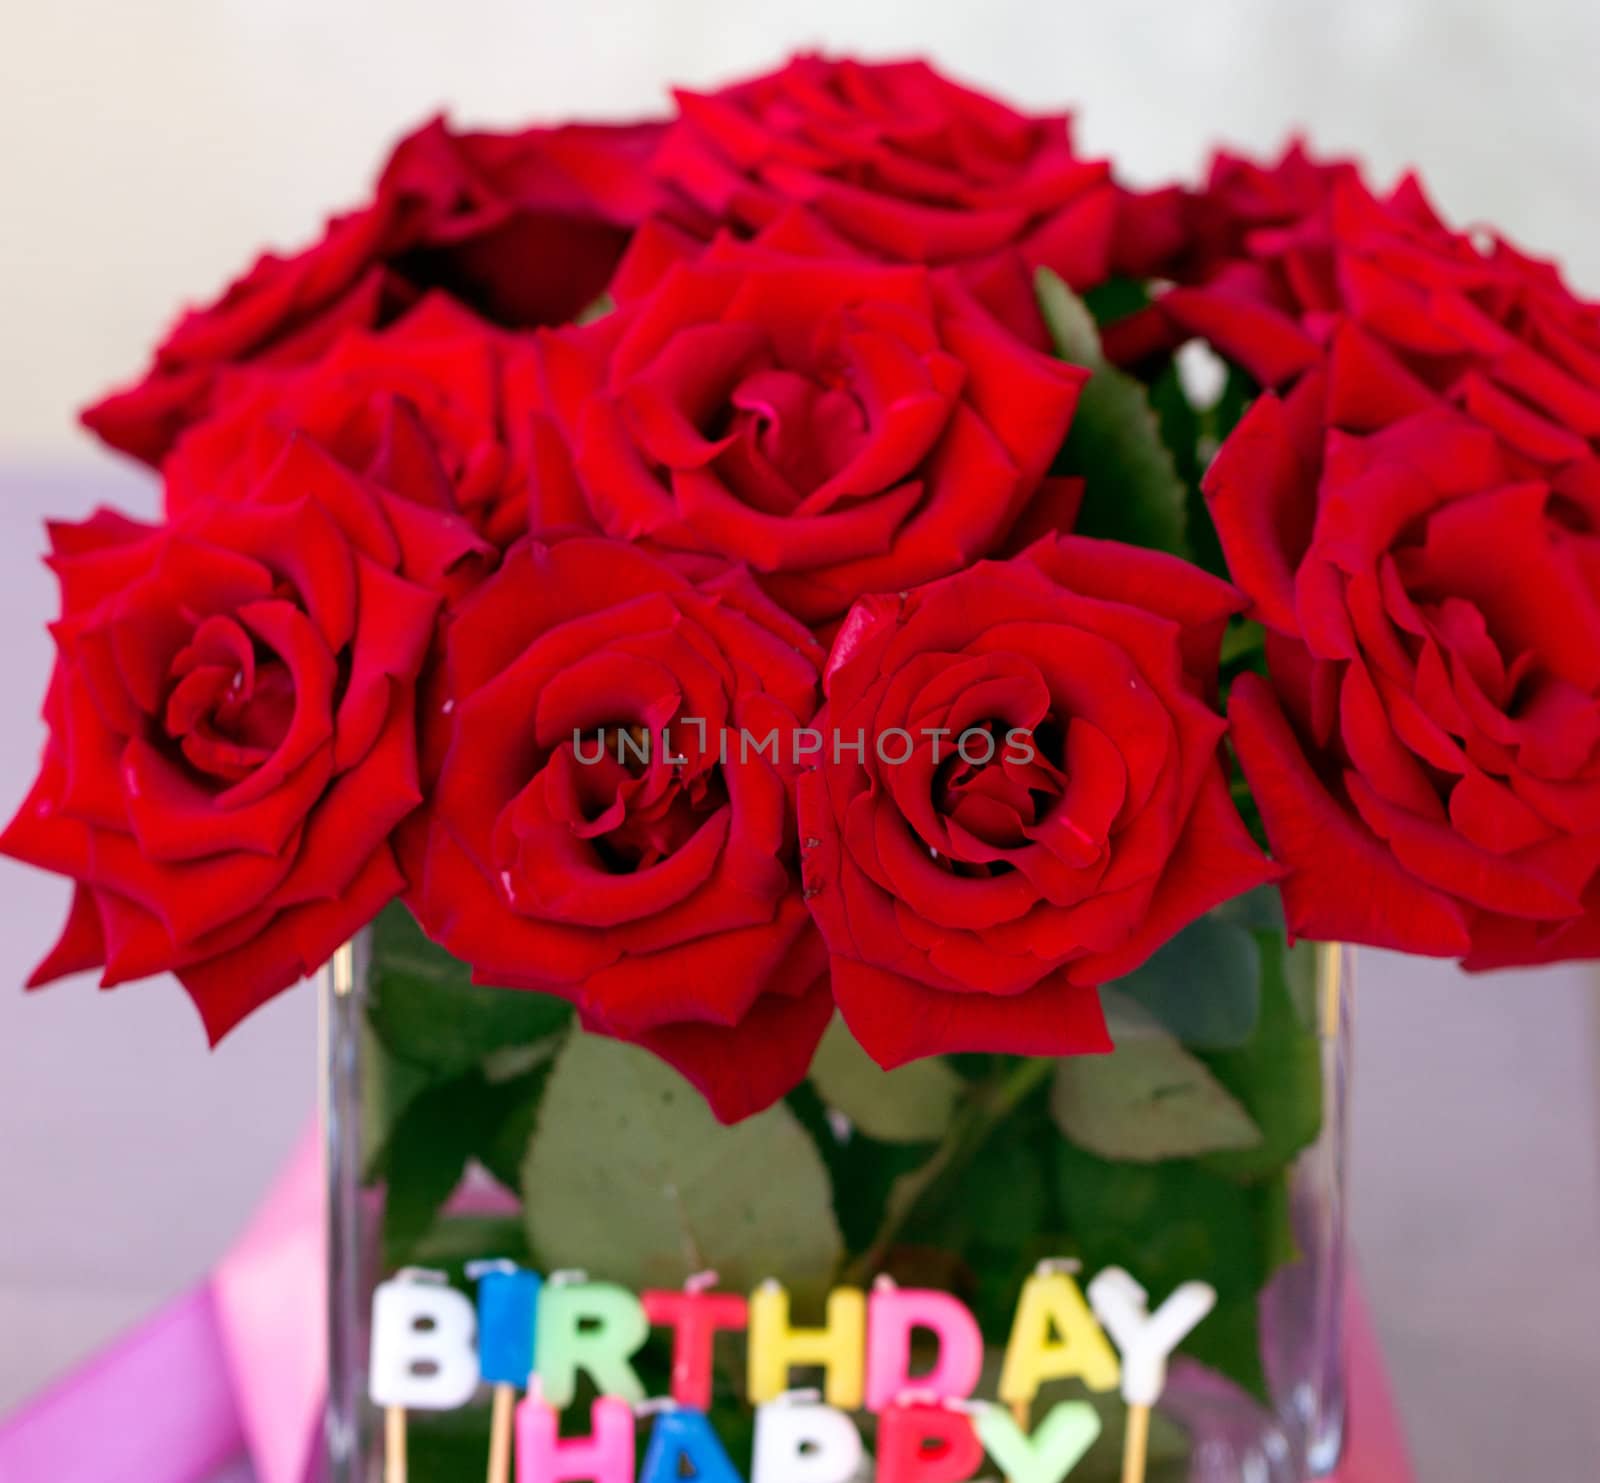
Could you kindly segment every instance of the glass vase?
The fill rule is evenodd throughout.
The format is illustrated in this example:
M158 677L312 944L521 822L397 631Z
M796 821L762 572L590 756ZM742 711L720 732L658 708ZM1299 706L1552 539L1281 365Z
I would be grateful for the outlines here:
M1340 1454L1345 1409L1340 1328L1353 953L1342 947L1286 943L1282 929L1243 912L1213 914L1104 995L1116 1051L1063 1063L995 1056L950 1057L932 1073L882 1073L864 1064L837 1024L817 1055L811 1079L761 1121L721 1130L674 1072L565 1024L535 1035L555 1001L466 985L464 968L426 959L434 979L419 989L421 943L406 919L351 942L320 975L329 1196L330 1383L326 1429L330 1483L382 1483L386 1426L367 1398L369 1314L374 1286L401 1266L435 1269L470 1295L469 1263L505 1257L542 1271L575 1267L635 1289L676 1287L710 1264L734 1292L773 1276L793 1292L796 1322L820 1320L822 1294L838 1283L868 1288L876 1278L954 1292L978 1318L992 1359L975 1393L989 1398L1019 1289L1033 1271L1065 1268L1085 1284L1103 1267L1120 1265L1148 1289L1153 1307L1179 1282L1197 1278L1217 1288L1217 1306L1178 1350L1150 1426L1147 1483L1299 1483L1330 1473ZM486 1385L466 1408L408 1416L408 1483L485 1477L491 1396ZM741 1185L741 1215L725 1204L699 1244L690 1228L706 1175L686 1196L677 1229L657 1208L682 1194L644 1171L693 1151L696 1168L771 1169ZM1128 1415L1116 1391L1070 1379L1045 1386L1025 1418L1036 1424L1056 1398L1087 1398L1099 1413L1101 1435L1067 1483L1118 1481ZM744 1400L742 1334L720 1337L712 1419L737 1471L749 1478L751 1410ZM803 1234L818 1218L795 1189L820 1177L831 1190L824 1261ZM670 1348L655 1338L634 1360L648 1391L666 1390ZM774 1267L763 1270L728 1234L737 1219L768 1232ZM662 1115L624 1116L636 1075ZM587 1097L580 1158L570 1148L568 1104ZM804 1149L805 1179L782 1168L789 1147ZM875 1421L859 1416L870 1457Z

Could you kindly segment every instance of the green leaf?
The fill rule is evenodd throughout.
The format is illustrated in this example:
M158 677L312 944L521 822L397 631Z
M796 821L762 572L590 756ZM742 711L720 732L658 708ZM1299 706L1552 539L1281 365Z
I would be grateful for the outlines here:
M1214 450L1207 433L1208 415L1197 411L1184 387L1176 360L1170 361L1149 385L1149 396L1164 444L1172 454L1175 471L1185 489L1185 528L1190 556L1203 569L1226 580L1228 574L1226 559L1202 487L1203 472Z
M1103 326L1126 317L1148 306L1151 300L1147 284L1141 280L1124 276L1111 278L1085 291L1081 298L1092 314L1097 325Z
M847 1251L865 1251L878 1231L899 1180L928 1162L934 1146L880 1142L854 1129L839 1128L830 1118L829 1111L810 1082L802 1083L784 1100L814 1144L826 1167L833 1190L838 1194L835 1212Z
M643 1050L578 1032L566 1043L551 1074L523 1173L530 1243L550 1267L574 1266L636 1288L677 1286L694 1271L713 1267L729 1289L747 1288L777 1273L792 1289L814 1293L825 1289L842 1254L842 1242L832 1207L833 1195L822 1160L789 1108L782 1103L734 1126L719 1126L700 1095L674 1071Z
M1260 1291L1219 1300L1216 1306L1180 1347L1185 1354L1233 1380L1254 1397L1265 1402L1269 1400L1268 1382L1262 1356L1260 1329Z
M1257 1024L1260 994L1260 957L1255 938L1244 928L1216 915L1197 919L1160 948L1140 968L1115 983L1116 990L1136 1002L1189 1049L1229 1048L1246 1044Z
M364 1018L360 1024L362 1181L366 1184L378 1183L384 1177L389 1149L396 1123L414 1098L430 1083L427 1072L391 1054Z
M465 1267L486 1258L505 1259L530 1267L537 1265L528 1247L523 1223L519 1216L487 1216L453 1215L436 1221L412 1249L409 1260L416 1264L446 1271L452 1281L466 1282Z
M506 1047L529 1045L566 1028L572 1018L571 1006L551 996L471 984L469 967L427 940L407 910L397 902L380 914L373 929L368 1014L372 1027L391 1052L441 1078L459 1074Z
M472 1151L492 1176L514 1193L521 1194L522 1168L549 1076L551 1062L548 1062L504 1083L491 1082L485 1087L486 1114Z
M1088 305L1069 288L1059 275L1047 268L1040 268L1035 275L1035 288L1040 309L1058 357L1073 364L1098 369L1105 365L1102 347L1095 318Z
M1056 1146L1056 1188L1063 1218L1088 1271L1121 1265L1148 1289L1156 1305L1179 1284L1190 1279L1209 1282L1218 1291L1218 1306L1180 1347L1262 1398L1265 1386L1256 1321L1258 1295L1292 1244L1284 1229L1289 1215L1281 1179L1244 1185L1189 1160L1144 1165L1103 1160L1065 1141Z
M836 1016L822 1039L811 1066L810 1079L823 1101L868 1136L889 1143L935 1142L944 1135L967 1084L943 1062L932 1058L916 1061L890 1072L884 1070L861 1048L842 1019Z
M1069 1057L1058 1062L1051 1098L1052 1113L1063 1134L1081 1147L1104 1158L1144 1163L1189 1157L1219 1150L1244 1150L1259 1146L1263 1136L1236 1099L1143 1008L1113 990L1105 990L1102 998L1117 1049L1109 1055Z
M387 1181L383 1220L384 1263L392 1267L407 1263L460 1180L476 1140L476 1120L481 1117L483 1084L477 1076L470 1076L430 1086L413 1098L394 1126L386 1163Z
M385 1257L393 1264L423 1260L421 1252L440 1238L439 1210L461 1179L468 1160L475 1158L513 1192L520 1192L521 1168L548 1076L548 1066L541 1066L502 1081L490 1081L478 1070L445 1082L433 1082L412 1098L394 1128L386 1163L387 1189L384 1218Z
M1290 966L1309 960L1314 970L1314 954L1297 948L1291 953L1280 933L1264 932L1256 934L1262 962L1260 1024L1248 1043L1237 1049L1204 1054L1203 1058L1214 1076L1243 1105L1263 1134L1255 1148L1213 1153L1206 1161L1208 1167L1236 1179L1258 1179L1282 1169L1317 1138L1322 1127L1323 1093L1320 1044L1314 1023L1303 1018L1296 1005Z
M1220 664L1225 669L1237 670L1255 665L1259 659L1264 664L1265 631L1261 625L1253 621L1233 619L1225 631L1220 653Z
M1067 439L1054 471L1084 478L1085 495L1075 528L1080 533L1187 555L1185 521L1187 488L1162 437L1158 421L1143 384L1105 363L1092 313L1058 276L1042 268L1035 278L1039 303L1059 356L1093 371L1082 390Z

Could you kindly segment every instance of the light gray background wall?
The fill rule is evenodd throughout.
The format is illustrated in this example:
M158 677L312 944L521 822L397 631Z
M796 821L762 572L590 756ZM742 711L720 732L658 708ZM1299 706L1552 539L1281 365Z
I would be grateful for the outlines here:
M1566 261L1579 284L1600 290L1600 234L1594 211L1600 116L1592 96L1600 10L1579 0L1508 6L1492 0L1280 0L919 3L848 0L601 0L597 3L436 0L59 0L0 12L0 612L0 693L12 707L0 735L0 807L21 797L35 756L53 590L37 560L42 516L82 513L98 498L152 509L149 487L72 431L71 408L132 368L179 301L207 293L261 245L302 241L326 212L357 198L389 137L445 103L469 121L649 111L667 79L700 84L769 63L797 44L930 54L952 70L1032 104L1075 103L1086 147L1115 152L1132 176L1151 182L1196 169L1209 139L1272 147L1296 124L1388 172L1415 160L1457 219L1492 219ZM1600 1473L1600 1159L1600 1014L1590 967L1466 982L1446 966L1378 957L1364 966L1359 1036L1353 1220L1425 1483L1584 1482ZM168 980L100 995L85 981L26 998L12 991L55 928L65 897L58 883L0 863L0 1335L0 1410L198 1276L235 1232L313 1105L314 1010L304 993L274 1003L211 1056L182 993Z

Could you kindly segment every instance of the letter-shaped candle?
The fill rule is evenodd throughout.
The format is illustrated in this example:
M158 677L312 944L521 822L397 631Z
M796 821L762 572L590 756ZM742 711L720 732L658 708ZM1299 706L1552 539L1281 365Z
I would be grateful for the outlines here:
M533 1389L518 1407L516 1421L516 1483L634 1483L635 1432L633 1412L628 1403L614 1397L602 1396L591 1407L591 1433L586 1437L560 1438L558 1411Z
M974 1317L955 1297L939 1291L903 1289L882 1283L869 1295L865 1408L879 1413L913 1388L922 1398L963 1399L970 1396L979 1379L983 1360L983 1338ZM930 1332L938 1342L937 1360L930 1372L914 1377L910 1374L912 1334L919 1329Z
M1117 1358L1072 1276L1064 1270L1037 1270L1023 1285L1003 1365L997 1393L1007 1405L1030 1405L1043 1382L1076 1376L1093 1392L1115 1388L1120 1374Z
M1174 1349L1212 1309L1216 1300L1215 1289L1202 1282L1189 1282L1178 1287L1152 1316L1147 1312L1147 1295L1137 1281L1121 1268L1107 1268L1089 1284L1088 1297L1096 1315L1116 1344L1121 1356L1123 1399L1130 1405L1155 1406L1165 1386L1167 1360Z
M540 1277L506 1260L468 1263L465 1274L477 1282L479 1353L482 1376L493 1384L487 1483L508 1483L511 1469L516 1391L529 1383L533 1366L538 1295L542 1285Z
M849 1414L829 1406L784 1399L761 1405L757 1408L753 1454L752 1483L851 1483L862 1463L863 1449L860 1432Z
M749 1301L748 1383L749 1399L758 1405L775 1399L788 1388L790 1370L797 1366L820 1366L826 1370L824 1394L828 1404L847 1411L859 1409L862 1405L865 1337L865 1299L860 1289L845 1287L835 1289L828 1298L825 1327L818 1329L794 1329L789 1324L790 1302L788 1293L775 1281L767 1281L755 1290Z
M1107 1268L1090 1283L1089 1296L1098 1317L1113 1336L1122 1354L1122 1395L1127 1404L1123 1466L1124 1483L1144 1483L1151 1407L1158 1401L1165 1384L1167 1359L1173 1349L1210 1311L1216 1300L1215 1290L1202 1282L1185 1283L1173 1292L1153 1317L1147 1313L1147 1293L1134 1278L1121 1268Z
M935 1404L894 1405L884 1410L878 1419L876 1483L962 1483L973 1476L983 1461L983 1449L970 1418L964 1411Z
M713 1338L717 1330L740 1330L747 1325L747 1305L744 1296L688 1289L681 1291L646 1291L641 1299L647 1320L654 1326L674 1329L674 1342L671 1375L671 1396L679 1405L703 1411L709 1409L712 1389Z
M634 1404L644 1399L644 1388L629 1361L648 1339L649 1325L639 1299L622 1287L607 1283L546 1281L538 1303L537 1366L544 1399L559 1411L572 1403L579 1372L587 1373L601 1394Z
M459 1408L470 1399L480 1380L473 1304L462 1294L438 1281L423 1281L402 1276L377 1286L373 1297L369 1367L369 1395L376 1406L406 1410L446 1410Z
M534 1347L541 1280L536 1273L519 1268L510 1262L469 1263L466 1274L477 1281L477 1310L479 1357L483 1379L493 1384L525 1388L534 1367Z
M695 1483L744 1483L704 1414L697 1409L681 1408L661 1412L656 1417L639 1476L639 1483L682 1483L687 1477Z
M1058 1483L1072 1472L1101 1433L1102 1424L1092 1405L1085 1401L1057 1402L1029 1438L1006 1408L992 1405L981 1407L974 1422L979 1438L991 1459L1010 1483Z

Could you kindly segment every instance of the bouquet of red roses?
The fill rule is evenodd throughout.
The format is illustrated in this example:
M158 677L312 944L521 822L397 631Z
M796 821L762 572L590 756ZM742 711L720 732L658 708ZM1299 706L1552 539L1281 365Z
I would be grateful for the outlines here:
M1373 944L1491 967L1600 954L1600 312L1499 236L1447 227L1410 176L1389 193L1295 145L1275 164L1219 155L1202 187L1138 192L1074 149L1064 117L1025 115L916 64L807 58L712 94L679 93L669 120L464 134L436 119L397 146L371 200L296 255L270 255L166 335L142 379L85 412L88 427L156 472L165 512L154 524L109 511L50 531L62 602L41 774L3 838L5 852L74 880L68 924L34 982L94 967L106 985L174 971L215 1038L374 923L371 1027L405 1083L371 1157L391 1185L391 1256L415 1256L469 1157L517 1188L560 1167L570 1127L653 1067L571 1028L647 1048L699 1087L718 1119L802 1141L832 1193L783 1220L791 1265L867 1276L948 1254L980 1294L1010 1290L1042 1244L1214 1280L1224 1298L1193 1350L1257 1392L1256 1299L1295 1242L1277 1240L1285 1173L1321 1125L1315 1027L1297 996L1293 938ZM525 1222L535 1250L626 1269L633 1247L551 1198ZM1152 1087L1066 1058L1111 1049L1107 1012L1189 1089L1191 1117L1161 1119ZM1166 1256L1130 1213L1141 1201L1199 1239ZM1002 1231L971 1216L1001 1188L1022 1207Z

